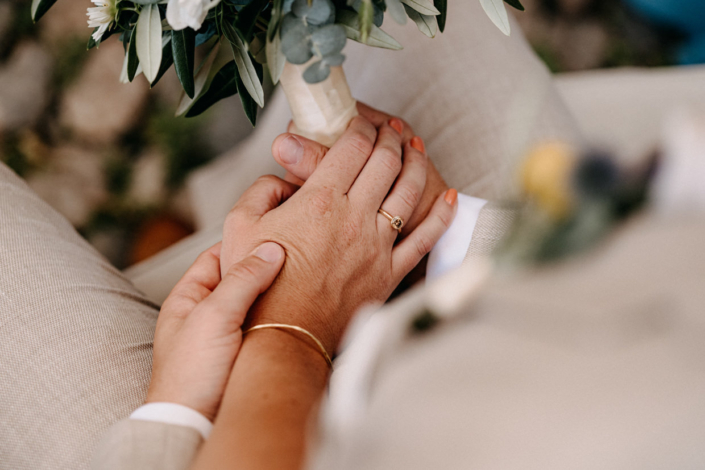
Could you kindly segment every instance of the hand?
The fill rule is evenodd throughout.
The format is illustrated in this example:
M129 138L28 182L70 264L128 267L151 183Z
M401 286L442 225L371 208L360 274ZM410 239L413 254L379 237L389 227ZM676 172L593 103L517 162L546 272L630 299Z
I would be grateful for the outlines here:
M226 219L224 237L222 255L222 270L237 262L257 243L270 240L283 246L288 257L280 276L250 312L249 324L276 322L301 326L316 335L330 352L334 351L351 315L364 303L382 303L409 271L427 254L451 223L457 205L452 197L447 203L442 197L437 198L427 217L403 241L396 243L398 234L378 211L379 207L407 221L417 208L417 200L408 197L409 193L422 194L426 180L427 156L408 144L403 147L404 158L402 167L402 135L386 123L380 124L379 131L365 118L357 117L298 192L297 186L274 177L262 178L244 194ZM265 205L261 193L272 195Z
M202 253L165 300L159 315L155 334L152 376L146 402L168 402L180 404L196 410L212 421L217 413L232 367L242 342L242 324L249 309L258 296L269 287L284 263L284 250L276 243L265 243L256 248L251 254L229 268L221 278L220 257L220 243Z
M309 178L328 152L328 148L312 140L290 133L285 133L276 138L272 147L272 152L276 161L288 171L285 180L300 185ZM427 177L425 187L422 194L417 194L407 191L408 198L417 200L417 209L405 225L402 234L402 238L408 235L425 219L438 196L449 189L447 185L429 159L426 173ZM426 152L423 140L415 134L412 128L405 121L374 109L362 103L358 103L358 112L378 128L392 119L396 120L395 124L402 133L402 144L406 145L410 143L415 149L425 154Z

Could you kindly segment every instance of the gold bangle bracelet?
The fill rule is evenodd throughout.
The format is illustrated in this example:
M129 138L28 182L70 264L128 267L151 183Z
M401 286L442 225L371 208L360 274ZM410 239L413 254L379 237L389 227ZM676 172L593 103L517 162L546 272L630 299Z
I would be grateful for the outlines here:
M256 330L267 329L271 328L275 329L292 330L303 334L310 338L317 346L329 366L332 367L332 362L331 358L320 340L307 330L298 326L275 323L263 324L254 326L245 331L243 334L244 335Z

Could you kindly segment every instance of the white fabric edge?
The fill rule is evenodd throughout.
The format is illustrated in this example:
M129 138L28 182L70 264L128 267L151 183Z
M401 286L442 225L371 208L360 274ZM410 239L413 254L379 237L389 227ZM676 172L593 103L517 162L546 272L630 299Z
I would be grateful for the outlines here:
M486 200L473 197L458 193L458 206L456 216L450 227L430 252L426 274L427 282L435 279L452 270L461 266L466 255L472 239L473 233L481 211L487 202Z
M208 438L213 428L213 424L204 415L193 409L179 404L163 402L155 402L146 404L138 408L130 415L129 419L134 420L157 422L188 427L195 429L200 433L204 440Z

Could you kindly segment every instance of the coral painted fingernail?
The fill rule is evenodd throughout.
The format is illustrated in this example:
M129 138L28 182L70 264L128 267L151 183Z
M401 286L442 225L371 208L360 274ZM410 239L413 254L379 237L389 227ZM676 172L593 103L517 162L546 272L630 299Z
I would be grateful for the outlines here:
M293 136L289 136L283 140L279 146L279 155L283 163L293 165L297 164L302 159L304 152L304 148L300 141Z
M445 202L451 206L452 206L456 203L458 194L456 189L449 189L446 193L444 197Z
M397 118L391 118L389 121L389 125L396 130L399 134L403 134L403 123Z
M411 142L411 146L415 149L423 153L427 152L426 151L424 142L420 137L416 136L412 138Z
M268 263L274 263L279 261L284 255L284 251L282 247L276 243L272 242L267 242L262 245L255 250L254 255L259 258Z

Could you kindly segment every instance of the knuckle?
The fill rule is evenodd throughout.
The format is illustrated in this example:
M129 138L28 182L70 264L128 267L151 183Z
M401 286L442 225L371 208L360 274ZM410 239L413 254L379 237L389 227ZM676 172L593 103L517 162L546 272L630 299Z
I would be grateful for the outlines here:
M258 178L256 182L258 184L267 185L271 185L276 184L280 181L279 178L273 175L263 175L259 177Z
M325 187L317 190L312 194L309 202L312 209L315 213L321 215L329 213L332 209L334 204L334 191L330 188L325 188Z
M254 281L258 278L258 272L255 268L254 263L249 263L245 261L236 264L231 267L226 274L227 278L240 283L250 283Z
M391 172L398 173L401 171L402 166L402 162L399 154L395 152L391 149L387 147L381 147L377 149L378 157L385 169Z
M417 206L419 202L420 198L420 191L415 187L409 184L402 184L397 187L398 195L399 199L406 205L409 210L413 211Z
M370 155L373 149L374 142L370 139L368 135L360 131L356 131L350 134L348 141L348 145L356 152L366 155Z
M415 246L418 256L422 258L429 253L433 247L433 243L428 237L424 236L420 236L415 239Z

